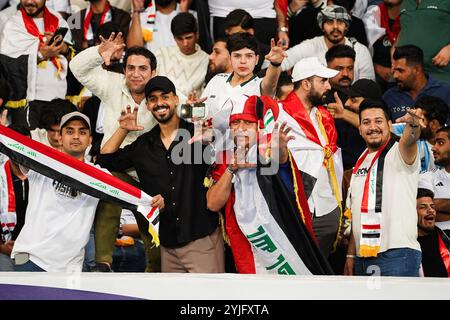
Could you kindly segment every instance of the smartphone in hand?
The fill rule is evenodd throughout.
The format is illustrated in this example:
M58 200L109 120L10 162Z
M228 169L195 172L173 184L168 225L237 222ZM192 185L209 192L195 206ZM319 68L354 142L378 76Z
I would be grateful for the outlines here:
M47 45L49 45L49 46L53 44L58 36L60 35L61 36L61 40L58 41L57 45L61 44L61 43L63 40L68 31L68 28L63 27L59 27L54 33L50 40L48 41Z

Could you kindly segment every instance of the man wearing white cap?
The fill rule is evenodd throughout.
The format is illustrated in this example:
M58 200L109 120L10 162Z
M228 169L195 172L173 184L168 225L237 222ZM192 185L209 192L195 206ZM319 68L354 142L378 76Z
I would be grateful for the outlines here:
M340 189L343 169L341 153L337 145L337 134L331 114L322 106L325 95L331 88L328 79L337 75L338 71L327 68L319 62L318 57L310 57L299 61L293 68L292 79L295 88L282 103L277 121L281 123L286 122L292 128L291 132L295 139L288 142L288 147L296 166L300 170L310 211L312 215L312 221L314 233L325 256L329 254L336 241L339 230L342 211Z
M84 249L89 239L89 234L94 218L98 199L78 191L60 181L55 180L30 169L26 169L20 166L20 170L27 176L30 184L29 200L26 215L26 221L24 226L15 242L11 257L13 259L15 271L24 271L28 272L41 271L58 272L81 271L84 258ZM84 161L85 151L92 141L90 121L87 117L79 112L72 112L62 117L60 124L60 140L62 152L81 161Z

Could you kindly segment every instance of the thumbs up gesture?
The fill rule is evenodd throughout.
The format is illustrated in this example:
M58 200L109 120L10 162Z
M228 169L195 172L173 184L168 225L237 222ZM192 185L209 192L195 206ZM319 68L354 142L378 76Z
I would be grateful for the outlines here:
M335 103L329 103L327 107L327 109L335 119L342 119L344 116L344 111L345 109L343 104L340 98L339 97L337 92L334 92Z

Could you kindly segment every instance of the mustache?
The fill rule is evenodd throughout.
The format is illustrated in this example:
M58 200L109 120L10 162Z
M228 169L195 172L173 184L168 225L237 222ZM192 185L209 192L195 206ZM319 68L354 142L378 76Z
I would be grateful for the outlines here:
M161 105L158 105L152 109L154 110L152 111L156 111L155 112L160 110L161 109L169 109L169 106L165 104Z
M351 81L352 80L348 77L345 76L341 78L340 81L347 80L347 81Z
M368 134L369 134L369 135L374 133L381 134L381 131L379 130L370 130L366 133Z

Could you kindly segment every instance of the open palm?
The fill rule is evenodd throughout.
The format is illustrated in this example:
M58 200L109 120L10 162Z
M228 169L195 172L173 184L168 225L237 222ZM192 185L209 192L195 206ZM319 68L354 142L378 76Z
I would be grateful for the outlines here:
M99 46L98 51L102 58L106 66L110 65L111 59L116 53L120 51L124 48L124 44L122 40L122 34L120 31L117 35L117 37L113 31L108 39L104 39L101 35L100 37L101 43Z
M133 111L131 111L131 107L127 106L126 110L123 110L118 120L121 128L126 130L129 131L141 131L145 128L143 127L138 125L137 122L137 117L138 107L135 107Z

